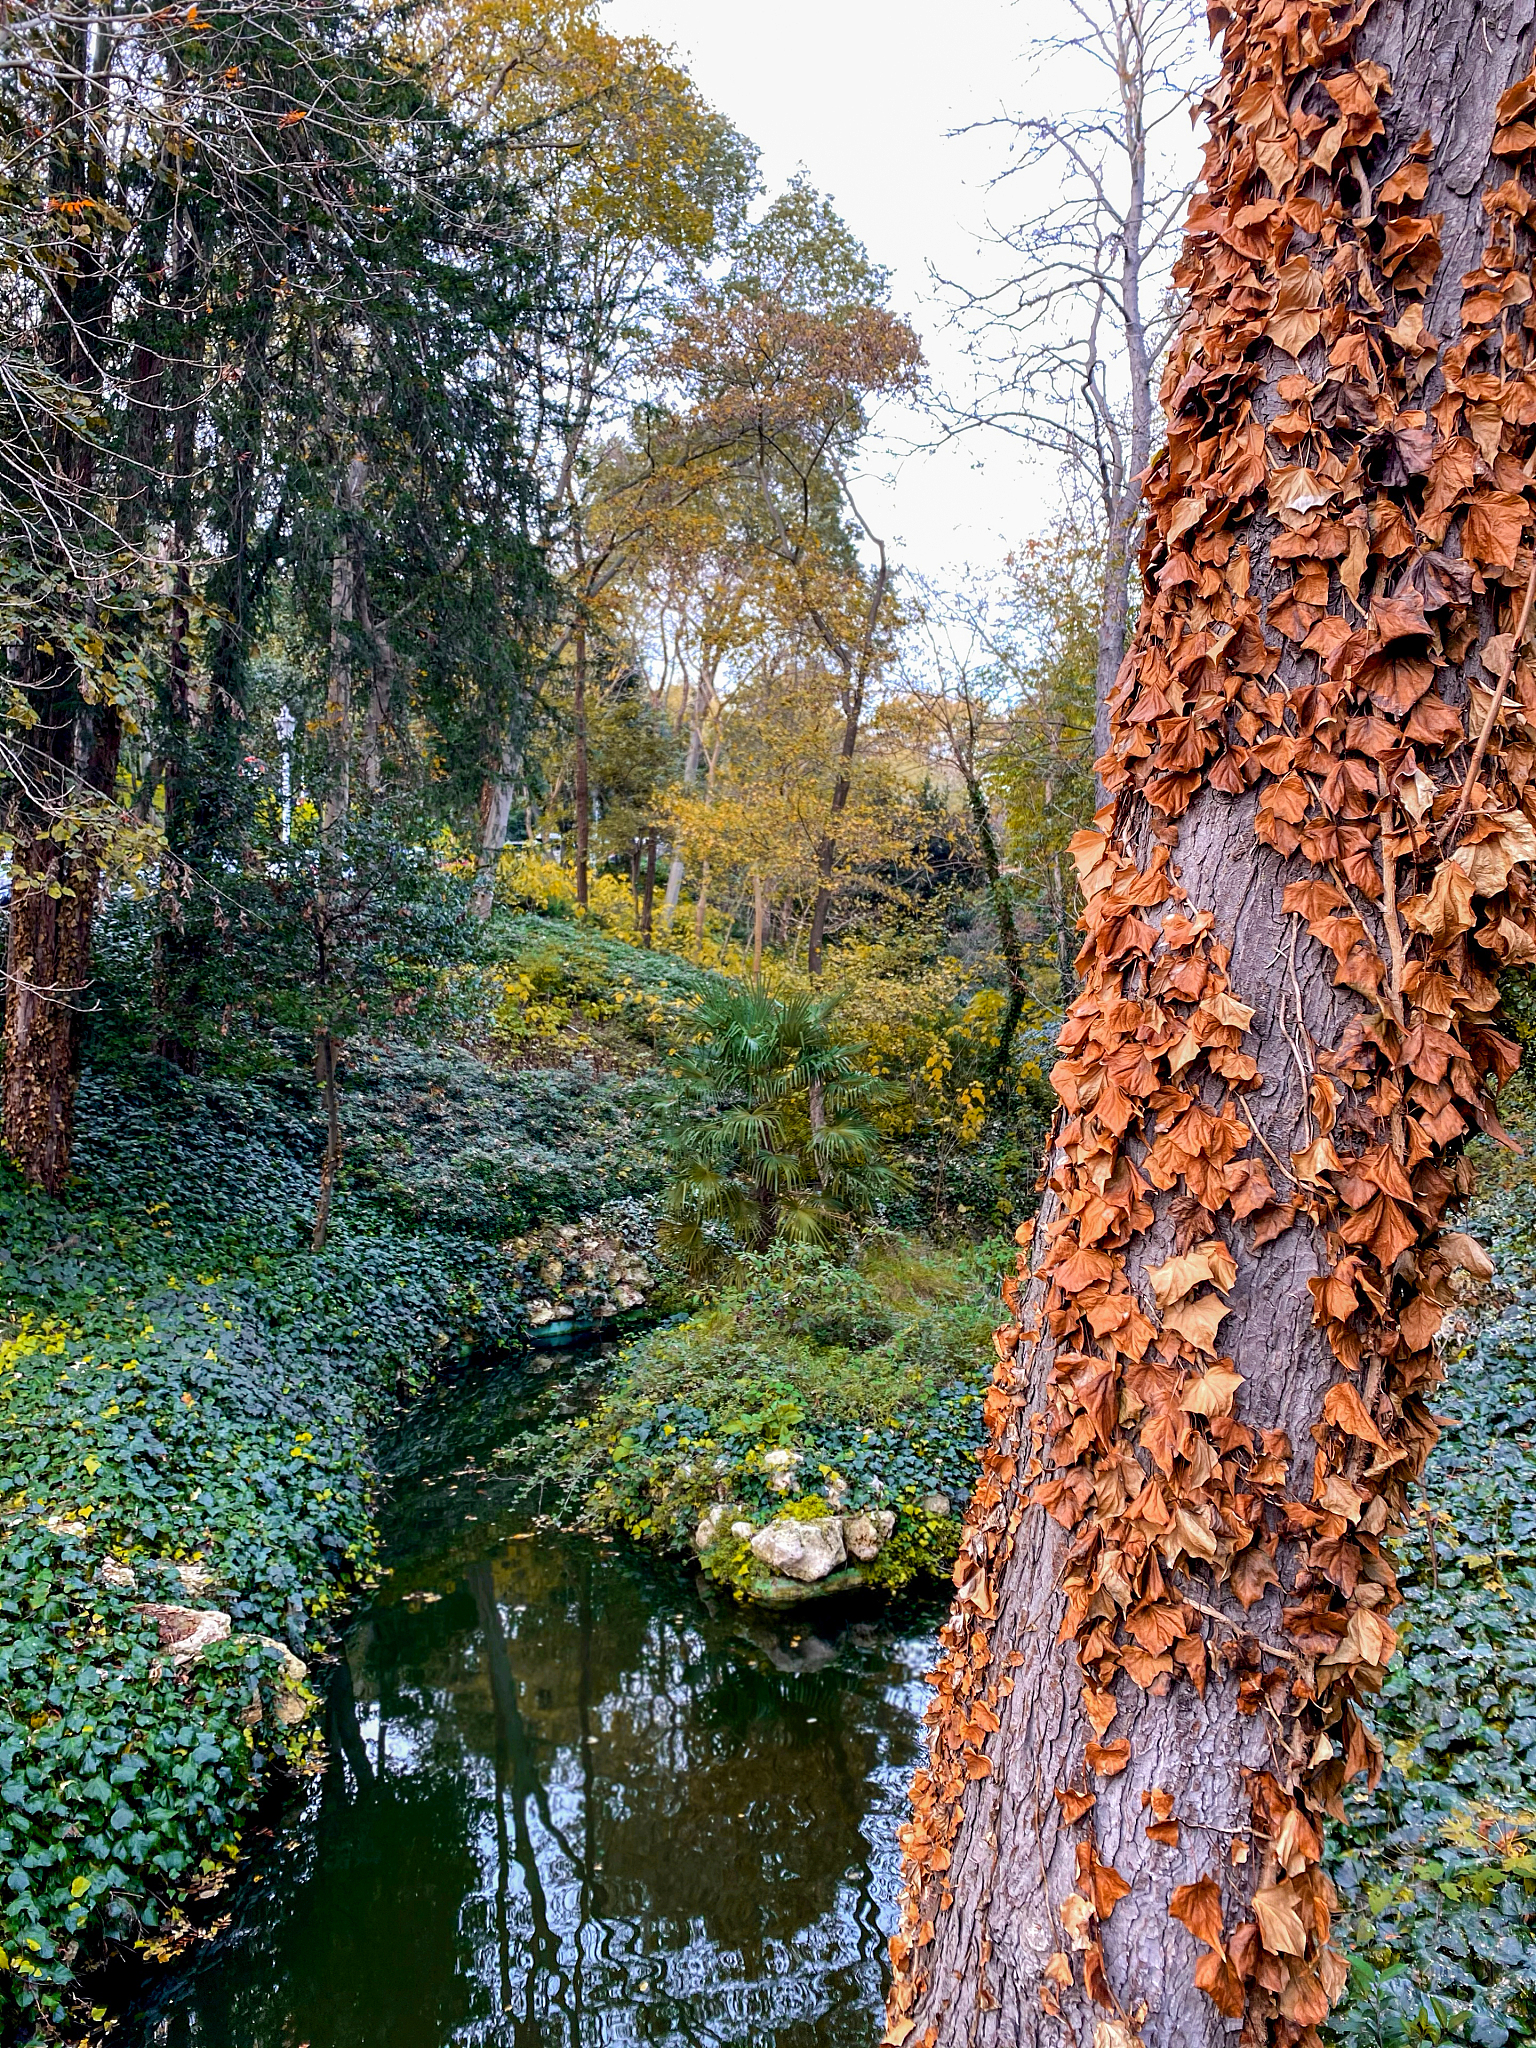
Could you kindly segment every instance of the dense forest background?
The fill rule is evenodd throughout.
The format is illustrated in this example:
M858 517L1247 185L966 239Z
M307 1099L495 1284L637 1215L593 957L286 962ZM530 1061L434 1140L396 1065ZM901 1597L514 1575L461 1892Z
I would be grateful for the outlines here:
M367 1014L425 1015L495 902L593 917L609 931L804 993L815 983L896 1088L884 1124L931 1129L956 1156L1016 1152L1014 1108L1039 1083L1040 1027L1070 984L1074 898L1065 843L1090 814L1093 704L1108 531L1103 503L1075 488L1008 560L938 588L905 571L862 516L858 472L885 405L924 398L922 351L877 265L806 178L763 192L752 147L657 46L607 34L589 6L497 5L376 12L257 3L204 15L35 14L14 29L4 247L4 627L11 658L0 743L10 881L5 1142L26 1175L56 1190L68 1168L73 1093L87 1036L105 1029L192 1073L241 1057L271 1030L299 1033L331 1109L346 1044Z

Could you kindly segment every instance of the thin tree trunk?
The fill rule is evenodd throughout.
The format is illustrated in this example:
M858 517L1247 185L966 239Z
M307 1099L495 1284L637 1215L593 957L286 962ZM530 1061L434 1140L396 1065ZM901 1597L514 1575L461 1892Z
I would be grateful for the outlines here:
M1530 657L1512 674L1535 588L1536 363L1517 319L1532 262L1529 127L1536 0L1487 14L1471 0L1422 0L1299 16L1259 0L1229 0L1207 171L1180 274L1193 306L1169 368L1168 446L1151 481L1139 637L1112 705L1111 820L1072 844L1084 890L1082 985L1063 1032L1049 1185L1027 1265L1007 1284L981 1481L971 1504L905 1854L907 1882L886 2041L919 2048L1310 2048L1344 1980L1320 1838L1349 1781L1381 1761L1359 1703L1383 1683L1398 1592L1382 1545L1434 1440L1434 1342L1458 1251L1440 1225L1472 1181L1460 1148L1518 1053L1491 1025L1500 964L1536 957L1530 886L1536 793L1522 707L1536 700Z
M356 652L355 629L360 623L361 545L358 529L368 474L368 460L359 450L350 457L337 496L341 528L333 553L330 606L330 631L326 718L331 774L322 807L322 831L329 837L347 816L350 807L353 742L353 672Z
M323 1250L326 1243L335 1180L342 1154L337 1067L339 1051L334 1035L328 1028L320 1027L315 1036L315 1072L321 1088L327 1131L312 1237L312 1249L316 1252Z
M1006 1105L1012 1094L1011 1049L1026 997L1022 950L1011 891L1004 876L986 796L973 764L965 763L962 769L997 923L1008 983L1007 1005L992 1063L992 1079Z
M761 979L765 910L765 899L762 879L760 873L754 871L752 879L754 913L753 918L753 974L756 981Z
M575 753L574 786L576 865L576 901L581 908L586 908L588 901L588 879L590 808L588 773L586 688L587 684L587 642L584 628L578 628L574 637L574 695L573 712Z
M488 918L494 905L497 864L505 842L517 780L517 757L509 742L504 738L501 748L499 774L487 778L482 788L479 809L480 840L477 852L477 870L475 886L471 896L471 912L482 921Z
M703 722L706 709L706 691L713 687L709 682L713 666L701 657L700 674L691 695L691 712L688 747L686 752L682 780L684 789L691 792L695 788L703 752ZM683 855L680 846L673 854L669 869L664 908L665 921L669 930L675 915L684 875Z
M657 843L658 835L655 829L651 829L646 836L646 854L643 890L640 913L640 932L643 946L648 949L652 948L653 934L653 913L657 860Z
M695 902L694 925L695 949L698 956L702 958L709 882L709 864L705 862L702 868L699 886Z

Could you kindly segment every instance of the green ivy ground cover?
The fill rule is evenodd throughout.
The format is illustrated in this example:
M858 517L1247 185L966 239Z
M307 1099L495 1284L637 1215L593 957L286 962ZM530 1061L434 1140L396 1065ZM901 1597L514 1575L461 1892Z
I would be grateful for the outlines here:
M1402 1586L1401 1651L1374 1711L1388 1761L1377 1790L1348 1799L1349 1824L1333 1829L1329 1857L1341 1895L1342 1941L1353 1957L1350 1990L1331 2033L1352 2048L1459 2041L1489 2048L1536 2041L1536 1234L1530 1167L1522 1161L1471 1221L1495 1257L1499 1274L1483 1299L1451 1327L1440 1408L1454 1417L1428 1463L1419 1513L1396 1549Z
M162 1941L178 1896L226 1866L268 1757L303 1746L274 1722L270 1684L281 1656L262 1637L309 1655L373 1569L368 1438L383 1410L445 1348L513 1340L522 1275L497 1240L533 1218L579 1214L618 1192L644 1192L653 1174L630 1085L578 1069L502 1074L459 1052L424 1053L399 1044L357 1048L345 1108L355 1140L324 1255L307 1250L321 1133L308 1076L280 1069L253 1080L190 1080L152 1062L87 1074L81 1093L77 1172L65 1201L44 1201L0 1169L0 1833L0 2033L18 2040L80 2013L72 1979L103 1939ZM174 1669L137 1601L206 1602L183 1588L181 1564L206 1569L233 1633L184 1670ZM102 1582L107 1561L134 1569L132 1588Z

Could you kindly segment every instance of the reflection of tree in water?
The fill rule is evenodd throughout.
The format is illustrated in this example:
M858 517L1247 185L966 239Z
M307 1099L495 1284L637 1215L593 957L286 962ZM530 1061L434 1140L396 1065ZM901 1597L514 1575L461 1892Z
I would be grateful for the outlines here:
M433 1561L440 1602L383 1601L354 1633L326 1706L327 1769L297 1834L304 1853L270 1860L264 1890L248 1893L245 1928L162 2004L178 2031L138 2037L171 2048L621 2048L642 2042L732 2048L865 2048L880 1995L884 1951L875 1902L894 1882L889 1851L900 1787L918 1752L911 1665L883 1628L753 1619L727 1602L707 1613L685 1579L638 1556L542 1532L528 1542L460 1521ZM861 1822L883 1849L876 1873Z
M718 2024L730 2013L776 2030L819 2012L823 2045L829 2008L848 2007L850 2039L861 2033L879 1989L881 1940L863 1820L871 1805L870 1772L905 1767L916 1752L910 1709L887 1696L910 1675L867 1648L862 1671L783 1672L750 1651L733 1616L700 1620L679 1626L656 1607L669 1588L646 1569L547 1537L466 1569L478 1654L466 1655L464 1595L432 1612L434 1642L413 1683L396 1667L404 1725L427 1711L436 1755L457 1740L468 1772L489 1758L495 1870L486 1872L486 1949L510 2040L534 2022L540 2043L634 2037L616 2009L635 2000L640 1980ZM376 1638L364 1684L383 1679Z
M342 1665L327 1702L326 1727L329 1761L309 1822L302 1825L303 1855L270 1859L262 1888L248 1892L235 1929L220 1945L195 1956L191 1974L168 1983L131 2038L158 2048L407 2048L437 2048L459 2038L481 1998L473 1978L457 1967L460 1906L481 1881L460 1786L449 1775L432 1772L376 1780L362 1745L349 1673ZM430 1883L411 1882L412 1872L430 1873Z

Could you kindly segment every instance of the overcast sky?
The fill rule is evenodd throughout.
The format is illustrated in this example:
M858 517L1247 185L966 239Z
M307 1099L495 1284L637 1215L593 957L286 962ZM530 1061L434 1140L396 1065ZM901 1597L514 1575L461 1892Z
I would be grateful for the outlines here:
M948 131L1020 103L1027 92L1019 52L1046 22L1041 0L950 0L946 9L913 0L777 0L767 8L732 0L607 0L606 20L617 33L646 33L680 52L705 95L761 148L764 178L774 190L802 165L878 260L893 272L893 303L917 325L936 374L959 382L962 362L929 278L929 270L980 281L991 259L977 244L989 211L986 177L1003 162L999 137L948 138ZM888 478L869 478L861 508L912 568L932 575L966 560L985 567L1045 522L1055 490L1051 469L1031 464L1006 438L973 436L938 452L906 455Z

